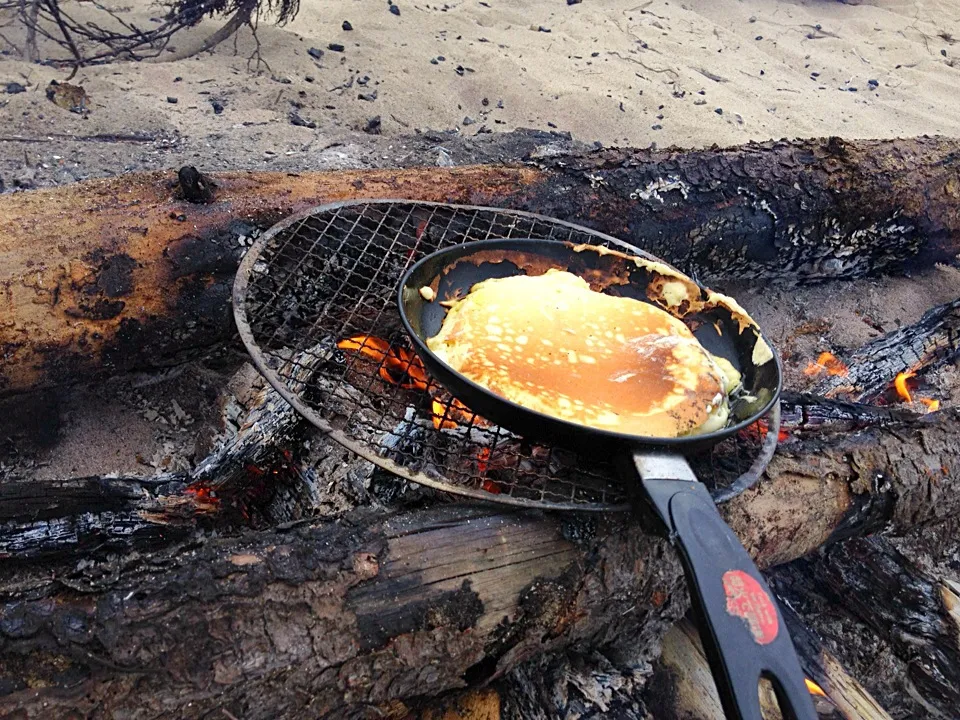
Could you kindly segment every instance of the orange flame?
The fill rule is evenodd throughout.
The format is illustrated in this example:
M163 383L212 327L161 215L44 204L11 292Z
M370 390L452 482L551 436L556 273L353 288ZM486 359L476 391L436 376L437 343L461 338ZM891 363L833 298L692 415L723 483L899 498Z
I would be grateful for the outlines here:
M452 408L449 404L445 404L435 399L432 402L432 417L435 428L439 430L444 429L455 429L458 425L454 420L450 419Z
M915 401L908 386L908 381L917 375L912 371L905 371L898 374L894 381L894 387L899 397L904 401L909 403ZM925 398L917 398L917 400L925 405L928 413L937 411L940 407L940 401L935 399Z
M896 391L900 398L906 402L912 402L912 397L909 389L907 385L907 381L916 375L911 371L906 371L898 374L894 380L894 384Z
M824 697L828 697L825 691L811 679L805 677L805 684L808 691L813 695Z
M428 377L420 359L410 351L403 348L391 346L386 340L372 336L361 335L338 341L337 347L343 350L358 352L381 364L378 371L381 378L387 382L407 389L428 390Z
M848 375L849 371L846 365L830 352L822 352L815 363L811 363L803 370L804 374L810 377L815 377L825 372L833 376L844 376Z
M484 419L476 415L465 405L454 397L446 401L435 398L432 401L432 417L435 428L440 429L454 429L458 427L458 423L472 424L477 427L485 427L490 425Z
M411 351L401 347L392 346L388 341L374 336L362 335L347 338L338 342L337 347L342 350L359 353L379 363L378 373L383 380L406 389L413 389L427 392L429 388L429 379L421 360ZM458 422L483 426L489 424L453 397L447 401L433 398L432 403L432 418L434 426L438 429L454 429L458 427Z

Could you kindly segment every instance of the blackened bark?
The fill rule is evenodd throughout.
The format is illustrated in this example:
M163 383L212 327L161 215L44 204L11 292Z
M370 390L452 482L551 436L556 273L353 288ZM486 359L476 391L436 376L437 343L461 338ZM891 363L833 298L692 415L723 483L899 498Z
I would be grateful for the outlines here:
M938 137L907 140L849 141L833 138L755 143L733 148L692 151L607 150L582 157L560 157L546 161L543 166L557 176L531 185L527 208L592 226L633 243L707 279L722 277L809 280L856 277L911 267L930 267L934 262L955 263L960 249L960 161L956 140ZM511 199L502 204L517 207Z
M243 718L366 717L397 699L428 695L490 679L527 659L573 643L612 647L624 642L655 652L657 639L685 609L680 570L663 543L620 518L585 523L578 519L545 518L538 513L504 513L457 505L385 518L360 510L336 522L222 539L202 539L153 552L15 572L3 582L0 627L0 707L29 718L106 717L152 718L161 715L197 719L222 710Z

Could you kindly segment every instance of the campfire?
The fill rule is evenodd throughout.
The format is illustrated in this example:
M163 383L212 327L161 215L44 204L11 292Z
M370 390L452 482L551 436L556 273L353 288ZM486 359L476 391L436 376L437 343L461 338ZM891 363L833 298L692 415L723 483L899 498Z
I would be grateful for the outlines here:
M42 701L50 717L66 716L74 703L108 703L137 684L143 697L160 698L171 683L193 687L194 701L209 712L226 699L264 692L300 708L300 687L328 717L369 706L386 715L467 684L507 695L513 682L571 678L597 697L656 699L649 674L613 669L604 651L639 668L662 662L651 651L687 606L669 546L607 511L626 506L609 460L528 441L479 417L433 382L391 313L392 293L374 297L373 278L386 271L388 289L410 261L443 244L477 236L547 237L585 243L571 227L508 211L463 218L413 203L399 216L350 218L371 227L411 228L381 248L382 267L361 268L346 249L335 258L355 286L336 296L305 296L285 307L267 357L254 359L289 383L312 388L296 409L224 340L214 354L85 388L58 388L5 401L6 429L0 557L12 570L4 586L2 695L23 708ZM858 347L838 330L782 352L787 379L777 453L758 488L726 506L727 520L765 568L788 563L823 546L883 529L901 532L960 513L955 495L957 304L951 301L898 328L883 316L886 329ZM836 618L825 610L816 632L802 630L818 622L798 573L814 574L817 558L770 572L775 590L790 602L786 621L798 642L809 691L845 718L857 702L883 690L841 643L817 644ZM930 627L948 620L939 597L953 586L928 581L927 571L899 560L882 566L928 598L883 604L884 627L862 626L907 658L894 637L919 607ZM748 472L771 427L762 420L692 462L698 474L721 487ZM564 517L542 512L506 512L436 491L429 480L456 476L470 499L498 496L570 505L585 512ZM937 708L952 700L949 665L923 676L911 665L913 689ZM28 448L23 435L37 416L63 424L46 445ZM362 436L391 472L330 440ZM828 601L865 613L866 583ZM772 346L787 349L791 330L809 319L785 313ZM939 635L909 650L919 657L946 657ZM301 346L289 340L303 327L323 328L316 342ZM286 249L291 263L319 262L293 240ZM820 298L823 286L802 286L789 292ZM66 691L81 684L91 699L64 699ZM321 420L326 432L304 420L304 409ZM692 656L683 662L684 672L699 672ZM588 657L570 649L603 647ZM123 442L107 453L111 433ZM272 290L291 285L274 276ZM326 220L348 224L343 212ZM136 352L120 344L111 353Z

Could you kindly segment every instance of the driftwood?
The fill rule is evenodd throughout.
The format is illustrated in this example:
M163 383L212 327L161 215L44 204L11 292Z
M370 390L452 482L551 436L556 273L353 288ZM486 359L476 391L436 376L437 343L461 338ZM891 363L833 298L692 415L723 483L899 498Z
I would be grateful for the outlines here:
M233 335L228 299L232 278L251 235L292 212L335 200L388 197L494 205L537 212L584 224L644 247L700 276L798 280L851 277L955 261L960 249L960 184L956 181L960 143L944 138L849 142L834 139L752 144L724 150L673 151L607 150L589 154L559 154L536 149L525 164L485 166L301 173L215 173L215 201L202 206L185 201L175 186L175 173L154 173L83 182L61 188L0 196L0 221L7 230L0 238L0 298L1 396L123 370L176 364L187 353Z
M356 510L337 522L295 522L286 529L218 538L198 535L142 553L87 557L78 565L53 560L16 566L1 586L0 651L5 707L21 709L25 717L66 718L75 707L88 712L102 703L134 719L161 713L200 718L218 708L249 719L307 712L318 717L372 717L396 700L483 683L536 655L576 644L617 654L642 648L652 660L662 633L687 609L678 563L664 541L644 533L629 517L584 518L508 512L476 506L449 505L387 516ZM774 459L761 486L726 505L725 516L763 567L792 560L838 538L885 526L897 531L960 513L960 463L956 462L958 412L945 410L898 429L876 428L843 438L789 444Z

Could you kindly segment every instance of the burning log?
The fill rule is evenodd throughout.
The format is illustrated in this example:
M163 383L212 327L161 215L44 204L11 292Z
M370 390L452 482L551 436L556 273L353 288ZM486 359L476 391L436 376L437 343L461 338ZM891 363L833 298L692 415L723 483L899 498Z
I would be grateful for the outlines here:
M937 497L946 493L945 502L926 503L927 481L942 476L948 484L952 477L946 469L960 467L960 446L957 442L956 410L929 417L893 407L883 408L785 392L781 447L766 473L762 487L747 503L730 503L728 520L737 532L753 537L754 550L773 555L772 565L808 552L833 539L830 533L853 534L870 532L892 519L897 507L919 508L914 517L905 509L897 527L904 532L919 523L960 513L960 499L949 496L950 486L939 489ZM141 541L176 540L196 525L225 527L294 520L298 510L258 520L266 503L261 493L293 492L304 483L300 458L303 440L310 437L307 424L275 391L261 384L245 414L236 421L239 431L226 437L190 472L164 474L154 478L79 478L70 480L0 484L0 555L26 557L83 553L96 546L114 549L137 548ZM405 356L393 381L418 383L417 365ZM450 416L450 407L434 416L434 425L441 428ZM298 367L307 368L320 356L307 353L312 361L296 360ZM919 442L929 443L930 455L914 451ZM489 481L485 489L496 493L496 484ZM871 471L880 479L868 486ZM791 508L787 523L780 510ZM930 474L931 463L939 472Z
M578 222L638 244L702 276L800 280L849 277L955 260L960 248L960 212L956 201L957 141L941 138L846 142L835 139L753 144L724 150L668 151L610 150L588 154L530 153L528 164L464 167L300 173L219 173L203 179L203 204L190 203L177 188L174 173L155 173L84 182L61 188L0 196L0 219L7 230L0 239L3 276L0 394L11 394L124 370L159 367L179 362L191 352L234 336L228 301L233 274L250 236L292 212L334 200L393 197L493 205L536 212ZM514 142L517 158L531 149L521 133Z
M873 691L889 698L888 707L899 714L953 719L960 704L960 647L956 641L960 633L960 597L956 587L931 577L894 548L889 540L877 536L847 540L813 556L774 570L773 585L827 641L835 654L846 658ZM786 617L796 644L824 653L823 642L810 632L798 636L791 621L799 618L790 612ZM892 649L893 661L880 671L868 658L876 654L878 646ZM833 629L841 617L848 628L842 637L836 637Z
M57 481L20 481L0 483L0 561L13 559L23 562L41 554L135 546L143 547L170 542L192 533L196 519L202 515L211 515L218 509L211 499L195 492L186 492L186 474L169 474L150 479L123 477L88 477Z
M850 368L848 372L828 372L811 388L811 392L829 397L843 397L860 402L876 402L896 389L902 399L910 400L910 392L906 384L907 380L920 373L932 371L960 356L960 298L927 311L918 322L886 334L846 355L842 360L834 359L835 364Z

